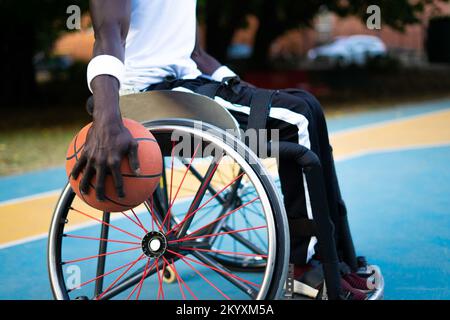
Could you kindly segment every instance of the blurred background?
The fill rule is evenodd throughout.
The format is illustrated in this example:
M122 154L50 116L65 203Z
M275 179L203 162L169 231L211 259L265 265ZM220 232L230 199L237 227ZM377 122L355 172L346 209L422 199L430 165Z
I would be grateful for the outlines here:
M245 80L261 87L272 88L301 88L309 90L321 100L328 113L346 109L377 108L389 104L450 96L450 9L448 1L434 0L357 0L334 0L314 1L276 0L221 1L199 0L198 12L202 37L201 42L208 52L230 66ZM88 1L64 0L29 1L25 3L9 0L2 0L0 18L1 45L0 56L2 60L0 86L2 117L0 128L0 175L4 175L61 164L64 146L79 125L89 120L83 108L88 92L85 80L86 65L91 57L94 38L88 11ZM65 13L69 5L79 5L82 14L80 30L68 30L66 22L71 13ZM380 9L381 29L370 30L366 24L370 16L367 12L368 5L378 5ZM27 148L27 158L18 147L31 143L35 148ZM38 157L37 150L46 157Z
M322 103L327 114L344 195L348 203L352 227L359 250L381 266L385 274L388 299L450 299L450 197L450 27L450 4L448 0L223 0L198 0L198 14L202 44L210 54L229 66L246 81L265 88L301 88L312 92ZM0 0L0 108L0 284L0 299L51 298L45 267L45 240L48 223L59 191L66 181L63 165L68 144L77 131L90 120L84 105L89 94L86 83L86 67L92 55L94 36L89 16L87 0ZM66 23L72 12L66 12L70 5L78 5L81 12L80 30L68 30ZM380 9L380 28L373 28L374 16L368 9L373 4ZM35 282L33 288L22 282L24 276ZM18 264L25 255L35 260Z

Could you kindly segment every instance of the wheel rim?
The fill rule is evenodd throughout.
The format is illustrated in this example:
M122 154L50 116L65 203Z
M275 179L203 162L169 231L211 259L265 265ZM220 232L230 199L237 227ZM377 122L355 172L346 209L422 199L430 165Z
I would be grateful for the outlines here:
M209 220L201 216L196 216L196 212L204 210L214 197L206 197L204 202L200 202L197 211L186 212L184 219L191 216L198 217L197 226L193 222L187 232L188 237L176 239L170 238L173 228L178 232L183 219L168 215L162 221L157 218L155 199L150 198L146 205L147 213L152 220L144 222L143 213L134 211L117 214L108 226L113 233L127 236L129 240L109 238L103 239L87 234L69 233L63 224L64 239L60 241L82 241L91 240L108 242L109 251L100 257L108 256L108 258L127 255L131 252L139 252L134 258L121 264L109 265L100 278L111 277L100 294L96 298L111 298L110 291L123 283L123 279L134 275L135 280L139 279L128 291L126 296L120 298L140 298L144 297L142 288L154 279L158 288L157 298L200 298L189 285L183 276L187 269L215 292L218 298L233 298L216 284L216 278L212 278L202 272L201 267L213 272L217 275L226 276L233 282L241 282L241 291L253 289L253 298L260 299L265 297L269 287L273 271L276 244L274 223L269 201L262 185L249 165L230 147L225 146L224 151L228 157L234 156L233 160L238 163L243 175L248 179L247 183L252 183L260 196L257 200L247 200L224 213L228 221L231 216L234 220L242 208L252 209L249 205L260 204L260 209L266 219L266 225L252 227L247 224L246 228L237 229L236 220L232 230L224 231L220 228L217 233L201 234L199 230L207 230L206 226L212 226L211 222L225 220L214 216ZM57 268L60 258L66 267L98 258L95 254L69 259L63 256L59 258L57 241L59 236L57 230L61 228L61 223L53 220L49 248L49 268L52 285L57 298L73 298L72 293L80 294L71 288L67 289L63 268ZM205 248L189 242L208 238L213 239L243 232L255 232L265 229L267 242L266 255L235 250L225 250L213 247ZM220 261L219 256L226 257L231 254L247 258L265 260L265 267L258 281L253 278L231 273L226 268L218 267L214 262ZM143 237L156 230L167 236L167 253L155 258L147 255L139 250L143 246ZM176 279L173 285L178 285L179 293L172 296L164 294L163 275L168 266L174 272ZM65 217L61 201L68 201L63 196L56 209L63 213L53 219L67 218L71 214L76 213L104 225L100 219L89 213L71 206ZM180 193L181 187L174 184L172 175L171 191L168 212L175 211L175 200ZM188 128L171 126L165 127L151 128L154 133L156 129L164 131L177 129L192 134L201 135L203 132ZM99 279L97 273L96 277L85 279L75 288L87 287ZM226 188L217 184L219 195L230 188L238 178L234 177L228 181ZM138 236L128 228L121 227L123 220L145 234ZM216 138L205 134L203 138L213 144ZM189 159L192 168L196 159ZM71 192L70 188L65 191L67 198ZM200 217L204 221L201 227ZM140 268L140 273L133 270ZM117 226L116 220L122 222ZM164 231L166 223L169 227ZM171 168L175 167L172 160ZM181 242L185 246L178 246ZM121 219L116 217L121 214ZM173 169L169 172L174 173Z

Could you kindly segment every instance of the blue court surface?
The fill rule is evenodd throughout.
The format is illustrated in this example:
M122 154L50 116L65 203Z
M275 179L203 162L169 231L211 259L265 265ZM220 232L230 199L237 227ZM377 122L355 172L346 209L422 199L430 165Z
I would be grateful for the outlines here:
M411 131L423 129L415 127L416 121L443 121L443 117L448 120L448 126L424 129L425 140L417 145L406 143L400 139L397 147L382 145L370 150L357 150L353 153L339 152L340 145L335 145L336 165L343 195L348 207L350 223L358 254L367 256L370 262L381 267L385 280L385 299L450 299L450 100L399 106L383 110L337 117L329 121L330 136L342 134L364 134L365 130L403 130L409 126ZM52 299L47 272L46 259L47 238L41 236L0 245L0 299ZM24 199L47 193L62 188L66 180L64 168L54 168L37 172L0 178L0 210L2 204L19 203ZM198 277L187 280L194 289L202 289L202 280ZM88 227L83 230L83 235L90 235L93 231ZM223 287L224 292L232 292L233 288ZM211 272L211 279L215 279ZM0 211L4 215L8 213Z

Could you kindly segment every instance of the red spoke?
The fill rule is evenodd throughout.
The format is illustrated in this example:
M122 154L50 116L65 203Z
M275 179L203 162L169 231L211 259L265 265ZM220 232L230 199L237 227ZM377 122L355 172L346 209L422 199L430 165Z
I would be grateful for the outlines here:
M182 188L184 189L182 190L190 192L195 193L197 190L189 188L187 188L186 186ZM177 188L181 187L179 186L181 185L176 185L175 183L174 187Z
M232 255L246 256L253 257L258 257L267 258L267 255L260 254L256 254L240 252L236 252L219 250L207 249L199 248L195 248L179 247L179 249L184 250L200 251L205 252L219 253L223 254Z
M257 287L261 287L261 285L255 283L232 274L223 270L221 270L215 267L208 265L196 260L190 258L185 256L184 258L190 261L209 268L216 271L229 276L243 282Z
M150 260L152 259L148 258L147 262L144 269L143 275L141 279L137 285L134 288L127 298L127 300L129 300L136 290L139 288L136 298L136 300L138 300L140 295L141 290L144 282L147 275L153 268L155 264L155 261L149 268Z
M150 210L147 210L150 212L152 220L152 226L154 230L154 227L153 222L155 222L156 223L159 230L160 231L162 231L162 226L161 226L156 218L156 216L153 209L154 205L153 196L152 194L150 197Z
M189 170L194 160L200 146L200 144L198 144L196 148L189 164L185 171L182 179L179 186L178 187L173 199L170 204L165 217L162 224L164 227L167 218L168 218L171 213L171 210L174 204L182 185L183 185L184 181ZM168 221L168 230L170 226L170 218ZM171 182L171 190L172 188L172 180Z
M163 301L165 299L164 297L163 282L164 284L163 280L165 272L167 265L166 266L166 262L163 258L163 265L161 273L161 289L162 297Z
M210 213L214 211L221 204L216 204L204 208L201 210L209 209L209 210L202 213L202 214L197 220L193 221L192 226L193 227L196 225L200 224L200 222L210 215Z
M148 258L144 268L143 275L141 279L136 285L127 297L127 300L129 300L134 293L140 286L142 282L145 277L146 273L150 260L150 258Z
M100 295L95 298L97 300L101 299L121 278L139 261L143 259L144 254L140 254L142 255L137 259L123 272L109 285L107 289L103 291Z
M257 197L252 200L246 203L245 203L238 207L232 210L216 219L200 228L190 233L190 235L194 234L202 230L227 217L241 209L251 204L260 198L258 197Z
M131 236L137 239L141 240L141 238L137 236L118 227L112 225L103 221L88 214L76 209L72 207L70 209L74 210L74 211L92 219L98 222L111 227L112 228L122 232Z
M181 222L175 225L172 229L168 231L167 235L168 235L177 228L181 225L185 223L190 217L203 208L210 202L214 199L220 194L224 191L232 184L245 174L244 172L237 177L235 179L225 186L214 195L205 202L205 203L195 210L187 215Z
M199 271L193 266L188 262L185 260L183 256L173 251L169 250L167 250L167 251L180 257L181 260L186 264L195 272L204 280L215 289L224 297L228 300L232 300L225 294L216 286L210 281Z
M157 262L156 265L158 281L159 285L157 298L159 301L161 295L164 300L164 294L163 292L162 281L163 283L161 275L159 271L159 258L155 261ZM165 263L165 261L163 265L164 267Z
M242 229L234 230L223 232L216 233L212 234L202 235L203 236L190 237L190 235L187 237L179 239L168 241L168 243L182 242L186 241L191 240L202 238L206 238L216 236L231 234L260 229L267 228L267 226L259 226L257 227L248 228Z
M115 272L128 266L134 262L130 262L128 263L123 265L112 270L108 272L98 276L94 278L89 280L82 283L76 287L69 290L68 291L70 292L76 289L78 289L90 283L106 276ZM140 260L145 259L143 258L146 258L141 256Z
M143 280L140 286L136 299L137 300L139 299L140 295L143 285L144 282L146 278L148 273L155 267L156 263L156 261L155 261L147 272L143 278Z
M153 218L153 214L151 212L151 219L152 231L155 231L155 222ZM153 195L150 197L151 201L150 205L153 207ZM153 210L153 208L150 209Z
M171 260L172 261L172 265L174 269L175 274L177 277L188 291L195 300L199 300L190 288L185 282L182 278L180 274L177 271L175 265L173 257Z
M69 264L83 261L104 256L116 254L129 251L136 250L142 247L140 246L136 246L138 247L133 247L131 248L114 251L97 255L87 257L73 260L62 262L62 264Z
M122 212L120 213L125 216L125 217L136 225L140 228L146 233L148 233L148 231L140 224L133 219L129 217L126 213Z
M191 206L195 203L198 199L199 195L203 193L205 188L207 188L207 187L215 173L219 165L220 161L219 160L215 165L211 173L202 187L202 189L200 189L195 198L192 202ZM190 214L191 210L191 207L190 207L187 213L186 212L186 216L192 216L192 214ZM195 210L193 210L198 212L198 208ZM186 217L184 220L187 221Z
M198 198L205 190L208 186L218 167L220 163L221 158L215 165L209 176L204 184L197 194L195 198L192 203L195 203L198 199ZM189 208L188 213L191 211L191 208Z
M129 209L131 210L131 212L136 220L137 223L142 229L143 230L147 233L148 233L148 231L146 227L144 227L144 225L137 215L136 212L135 213L133 209Z
M64 237L81 239L94 240L108 242L120 243L125 244L141 244L138 242L133 242L117 240L100 238L84 236L75 235L65 234Z
M171 259L172 263L172 264L169 263L163 255L162 258L164 261L168 266L168 268L171 267L176 277L180 292L182 296L183 300L186 300L186 297L183 288L182 290L182 285L180 281L173 265L174 265L173 259Z
M141 221L138 216L133 209L130 209L136 219L143 229L148 233L148 230L146 229Z

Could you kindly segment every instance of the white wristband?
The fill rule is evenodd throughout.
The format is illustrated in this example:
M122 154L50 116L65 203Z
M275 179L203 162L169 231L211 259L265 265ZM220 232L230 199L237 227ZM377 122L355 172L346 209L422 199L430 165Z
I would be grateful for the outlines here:
M90 91L93 92L91 86L91 82L96 76L101 75L110 75L116 78L119 82L119 89L125 73L125 66L123 62L117 58L113 56L109 55L100 55L93 58L88 65L87 70L87 83Z
M211 78L216 81L222 81L224 78L229 77L233 77L237 76L233 71L226 66L221 66L212 74Z

